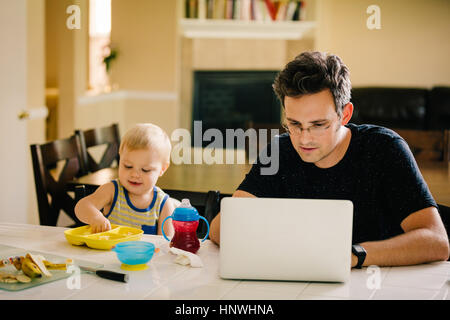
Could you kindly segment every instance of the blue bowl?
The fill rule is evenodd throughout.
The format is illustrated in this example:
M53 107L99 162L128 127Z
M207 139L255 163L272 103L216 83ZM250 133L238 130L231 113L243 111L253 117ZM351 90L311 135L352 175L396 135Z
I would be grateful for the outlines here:
M155 246L153 243L141 241L128 241L126 242L122 242L117 244L112 250L116 252L118 259L124 264L129 266L140 265L145 264L151 260L155 251Z

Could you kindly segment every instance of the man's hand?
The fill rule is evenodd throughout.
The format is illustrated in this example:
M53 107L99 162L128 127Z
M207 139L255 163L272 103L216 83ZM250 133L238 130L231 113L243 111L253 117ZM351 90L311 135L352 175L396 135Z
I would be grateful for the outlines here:
M411 214L402 221L401 226L404 233L385 240L371 241L360 243L367 253L363 266L377 265L381 267L386 266L402 266L419 264L436 261L444 261L448 259L449 255L449 242L447 234L441 219L439 213L435 207L430 207L415 212ZM352 267L356 266L357 262L357 258L352 253Z

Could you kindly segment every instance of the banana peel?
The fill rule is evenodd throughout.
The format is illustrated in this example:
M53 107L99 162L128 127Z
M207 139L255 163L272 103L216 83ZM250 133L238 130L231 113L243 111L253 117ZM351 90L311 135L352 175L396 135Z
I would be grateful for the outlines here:
M67 268L67 264L63 263L64 264L56 264L46 260L43 260L43 262L45 266L48 270L66 270Z
M34 255L30 253L29 252L26 256L26 258L31 259L33 263L37 265L43 275L47 277L51 277L52 275L47 269L43 263L44 257L40 255Z
M34 264L32 260L28 258L24 258L22 264L21 269L24 274L32 279L34 278L41 277L42 275L42 273L38 266L35 264Z

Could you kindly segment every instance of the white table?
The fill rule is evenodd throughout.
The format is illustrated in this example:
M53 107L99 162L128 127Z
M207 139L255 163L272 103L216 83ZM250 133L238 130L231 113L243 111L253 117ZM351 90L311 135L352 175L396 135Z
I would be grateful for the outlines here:
M205 241L198 253L204 264L204 268L192 268L173 263L175 256L168 252L168 242L161 237L144 235L142 240L153 242L161 249L148 264L149 268L144 271L122 271L114 251L103 251L70 245L65 239L64 228L2 223L0 223L0 244L45 252L62 256L86 260L105 265L105 269L129 273L131 278L127 284L100 278L91 274L81 274L79 289L69 289L66 279L16 292L0 290L0 300L9 299L160 299L213 300L262 300L345 299L443 299L450 300L449 262L440 262L416 266L384 268L356 269L351 270L351 279L346 283L326 283L224 280L218 276L219 248L210 241Z

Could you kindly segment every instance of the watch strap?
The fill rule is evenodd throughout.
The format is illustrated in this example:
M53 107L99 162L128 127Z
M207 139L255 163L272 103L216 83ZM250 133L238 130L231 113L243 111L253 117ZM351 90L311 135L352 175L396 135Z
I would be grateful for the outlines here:
M357 264L355 267L356 268L361 269L366 257L366 251L362 246L358 244L354 244L353 246L352 244L352 252L357 258L358 259Z

